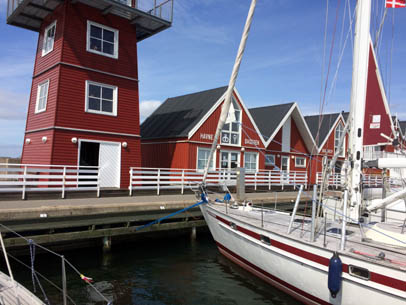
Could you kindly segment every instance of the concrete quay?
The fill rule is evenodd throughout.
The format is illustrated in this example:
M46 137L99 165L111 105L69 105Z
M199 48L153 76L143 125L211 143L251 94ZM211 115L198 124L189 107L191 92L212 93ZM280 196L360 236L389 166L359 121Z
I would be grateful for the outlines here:
M175 233L188 233L195 235L197 229L206 227L205 222L198 207L192 209L139 231L136 231L138 227L196 203L198 199L193 195L152 195L94 198L56 199L0 201L0 224L28 238L33 239L36 243L51 246L58 245L62 248L86 247L92 245L100 245L107 249L113 244L124 240L152 235L164 236ZM247 193L246 198L254 204L267 206L285 210L292 208L292 204L296 198L298 192L259 192L255 193ZM9 248L26 246L27 242L23 239L17 237L2 227L5 243ZM301 200L306 201L311 200L310 193L303 193Z

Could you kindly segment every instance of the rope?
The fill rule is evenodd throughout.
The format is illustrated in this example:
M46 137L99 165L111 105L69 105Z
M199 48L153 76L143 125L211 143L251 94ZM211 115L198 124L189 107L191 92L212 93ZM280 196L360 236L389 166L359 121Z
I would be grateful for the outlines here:
M204 172L203 179L203 183L205 182L208 172L210 166L210 162L216 149L217 144L220 134L228 115L232 96L236 80L244 52L250 29L253 17L255 10L257 0L252 0L251 4L244 29L237 55L227 89L224 104L223 104L217 128L210 152Z
M34 283L38 283L38 285L42 293L46 303L49 305L50 305L50 301L49 301L45 292L35 271L34 265L35 263L35 244L33 240L31 239L28 240L30 252L31 266L32 279L33 287L34 292L36 292L36 284Z
M61 255L36 243L33 239L28 239L3 224L0 224L0 228L1 227L17 236L18 237L23 239L29 244L31 263L31 267L30 267L32 274L32 279L34 288L34 292L36 292L36 287L35 282L37 282L43 294L48 305L50 305L49 301L46 296L45 292L42 287L38 277L36 272L34 267L35 257L35 247L39 247L39 248L60 258L65 260L66 263L80 276L81 274L77 268L71 263ZM88 282L85 282L90 286L105 300L107 304L112 304L112 301L108 300L95 286ZM51 281L45 279L49 282Z

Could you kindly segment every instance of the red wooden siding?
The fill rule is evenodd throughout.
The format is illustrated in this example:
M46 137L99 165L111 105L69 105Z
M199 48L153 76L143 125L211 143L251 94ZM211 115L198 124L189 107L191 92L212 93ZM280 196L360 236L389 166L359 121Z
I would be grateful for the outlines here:
M61 4L54 10L53 14L51 14L45 18L40 30L39 35L34 68L34 77L60 62L62 57L62 48L64 36L65 10L65 5ZM56 20L56 29L53 50L44 56L42 56L44 32L47 27L54 22Z
M42 74L38 77L34 78L32 82L32 87L27 115L27 119L26 130L29 131L41 128L45 128L49 127L54 126L55 118L56 114L57 100L59 80L59 67L55 67L57 68L52 69L47 72ZM48 95L47 100L46 111L39 113L35 113L36 102L38 91L38 85L42 83L47 80L49 80L48 89Z
M61 67L58 101L58 111L56 121L56 126L70 127L84 129L98 130L139 135L139 123L138 82L123 79L95 72L91 72L76 68L65 66ZM118 101L117 116L112 116L85 112L86 86L86 80L88 80L118 87Z
M47 130L45 131L25 134L24 143L21 162L23 164L48 164L46 165L52 164L52 144L54 137L54 130ZM48 138L46 143L41 142L44 136ZM26 139L30 139L30 144L25 144Z
M138 78L137 51L136 28L126 19L110 14L104 15L98 10L78 2L73 4L69 1L65 1L66 9L66 14L68 22L65 22L62 61L65 62L90 68L134 78ZM118 59L116 59L86 51L87 36L87 20L94 22L119 30L119 40Z
M143 143L141 147L142 155L142 166L145 167L172 168L189 168L189 143L175 143L176 140L168 140L161 141L159 140L148 140ZM162 143L165 141L167 143ZM181 139L177 139L178 141Z
M370 49L369 60L368 77L367 84L366 107L365 111L364 132L364 145L375 145L378 143L385 143L388 141L379 134L383 133L388 136L392 136L391 124L390 119L390 114L386 113L383 97L384 91L382 93L379 85L377 73L379 73L379 70L377 70L376 64L374 59L372 49ZM370 128L373 126L372 121L373 115L381 115L380 122L378 128Z
M137 167L141 166L140 138L95 134L60 130L56 130L55 133L52 154L51 164L56 165L78 165L78 144L73 144L71 140L73 136L81 140L91 140L113 142L119 143L126 142L128 144L127 148L121 147L121 169L120 188L126 188L129 184L129 171L130 167Z

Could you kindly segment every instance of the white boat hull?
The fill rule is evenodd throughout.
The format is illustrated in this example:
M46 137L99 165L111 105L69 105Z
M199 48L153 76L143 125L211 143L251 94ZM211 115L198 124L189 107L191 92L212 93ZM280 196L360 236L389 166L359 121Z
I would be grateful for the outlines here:
M341 290L336 298L332 298L328 289L328 263L334 251L318 247L306 242L302 242L274 232L266 231L223 213L207 204L201 206L202 212L220 252L234 262L270 284L280 289L306 304L366 304L370 305L397 304L405 304L406 298L406 275L404 271L394 270L341 254L340 257L343 263L343 271L350 265L359 266L371 270L371 281L351 276L348 272L343 272L342 276ZM261 234L268 236L271 241L271 245L265 244L257 237ZM237 229L230 226L231 222L236 225Z

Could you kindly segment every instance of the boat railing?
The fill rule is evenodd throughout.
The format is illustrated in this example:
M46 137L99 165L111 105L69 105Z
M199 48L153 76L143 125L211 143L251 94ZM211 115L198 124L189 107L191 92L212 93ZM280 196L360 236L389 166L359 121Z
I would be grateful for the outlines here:
M1 245L1 249L7 263L11 259L20 265L28 269L31 274L33 288L37 287L41 288L36 291L37 297L42 298L44 302L48 304L58 302L58 304L76 304L71 296L69 297L67 279L69 274L69 279L73 278L69 273L76 273L77 279L78 281L82 281L94 291L100 298L101 303L109 305L113 304L111 299L110 300L97 289L93 282L93 279L84 275L63 255L57 253L35 242L35 240L27 238L10 228L0 223ZM62 287L60 287L52 280L47 277L37 270L35 262L36 254L37 250L50 255L47 266L49 266L53 263L52 258L53 257L57 260L56 263L60 263L61 279L61 283ZM11 254L6 250L8 245L19 246L19 251L22 255L21 258ZM44 289L45 283L51 290L55 289L58 294L52 293L52 297L59 300L50 300L47 295L46 289ZM10 278L14 278L8 263L8 269ZM23 261L24 257L28 257L30 261L29 262ZM53 272L53 278L55 278L55 272Z
M129 192L131 197L134 191L139 190L155 190L158 196L162 190L175 189L179 189L182 195L186 189L198 185L203 181L203 170L195 169L159 168L130 167L130 175ZM248 171L245 174L245 183L246 187L252 187L255 191L260 187L270 189L275 186L282 187L282 189L286 186L307 185L308 179L306 172L287 172L272 170ZM237 174L235 170L221 169L209 170L206 180L206 185L211 186L216 186L225 184L229 186L236 185L237 178Z
M100 196L99 167L95 166L50 165L28 164L16 164L0 163L0 193L22 193L22 199L26 199L27 192L60 192L62 198L65 198L66 192L87 191L96 191L98 197Z

